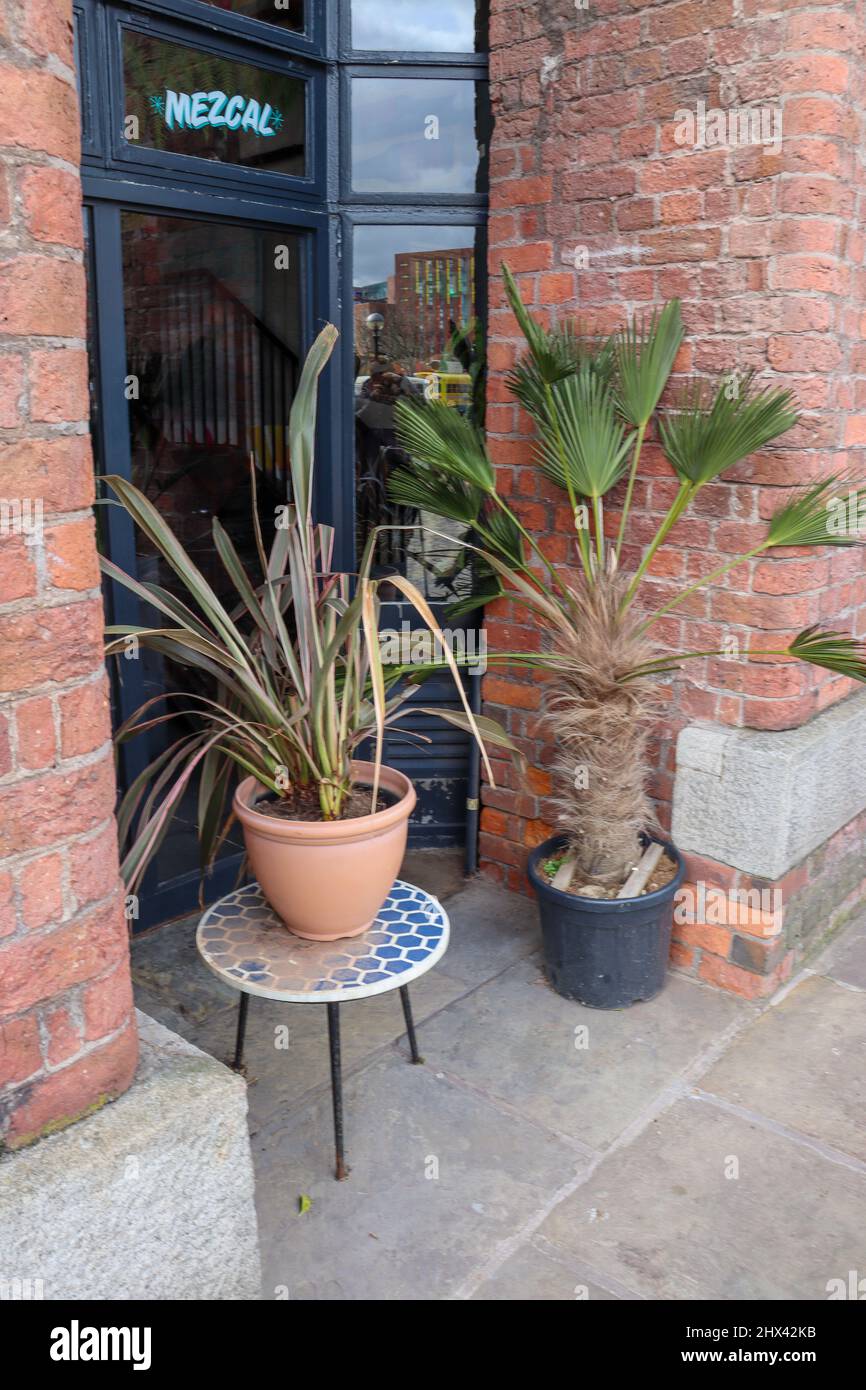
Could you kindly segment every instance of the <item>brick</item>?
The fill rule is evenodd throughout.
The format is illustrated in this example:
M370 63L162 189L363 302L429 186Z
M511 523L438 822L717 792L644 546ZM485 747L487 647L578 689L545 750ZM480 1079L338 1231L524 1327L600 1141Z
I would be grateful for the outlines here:
M23 419L21 402L24 386L23 358L18 353L8 353L0 356L0 428L13 429L20 425ZM0 486L5 486L5 481Z
M87 982L122 961L128 960L128 930L119 899L51 931L36 932L0 943L0 1012L7 1014L23 1011L42 1001L50 1000L72 986Z
M69 772L54 771L33 776L21 783L0 787L0 857L53 845L59 835L70 836L87 831L102 823L112 811L115 791L113 763L107 757L94 764Z
M77 97L71 82L43 70L16 67L4 61L0 63L0 145L13 146L42 152L62 158L74 165L80 159L80 142Z
M14 885L12 875L8 870L1 870L0 875L0 937L12 934L17 927L14 899Z
M68 1066L36 1083L26 1098L12 1113L4 1138L7 1147L14 1150L32 1142L44 1133L57 1131L123 1093L134 1079L138 1056L137 1034L131 1022L129 1027L109 1043L88 1053Z
M683 970L692 970L696 959L696 952L690 948L675 940L671 942L670 963L672 968Z
M15 716L17 739L17 760L20 768L28 770L44 769L53 763L55 754L54 714L51 700L47 697L38 697L18 704L15 709Z
M46 532L46 551L50 581L57 589L81 591L91 589L99 585L99 571L92 518L49 528Z
M706 950L723 959L727 959L730 952L732 932L724 927L698 923L676 922L674 926L674 934L679 941L687 946Z
M22 1018L0 1021L0 1088L22 1082L38 1073L42 1068L38 1022L34 1014Z
M54 55L70 68L73 64L73 54L72 49L73 35L71 19L65 5L58 5L55 0L23 0L23 14L19 32L23 40L32 51L42 56Z
M116 828L113 818L100 831L84 840L72 844L69 850L70 872L70 884L78 908L105 898L119 889L119 860Z
M28 545L24 539L16 538L4 538L0 533L0 605L36 596L38 584L34 548Z
M47 423L78 421L87 418L89 407L88 374L88 358L85 349L64 348L60 350L36 351L31 354L30 365L31 390L30 399L31 420Z
M537 685L525 684L499 676L488 675L484 682L484 698L486 702L503 705L507 708L517 708L531 710L540 708L541 694Z
M756 999L766 997L774 990L775 984L770 977L763 977L741 967L712 955L704 955L701 960L698 969L699 977L706 982L748 999Z
M51 167L33 166L23 171L19 179L19 187L28 231L37 240L80 249L83 243L83 223L80 206L81 196L80 182L77 175Z
M38 929L52 922L59 922L63 914L63 866L61 854L51 853L27 862L19 872L18 878L21 922L26 929Z
M0 445L0 474L3 496L41 500L46 512L84 509L92 503L94 492L94 475L90 441L87 436L77 435L48 439L28 439Z
M0 333L20 335L49 335L59 337L84 337L86 329L84 271L80 262L43 255L23 255L0 264Z
M736 934L733 939L731 950L731 962L762 976L770 975L784 955L786 947L783 940L770 941L766 940L756 940L751 937Z
M553 192L551 177L538 177L519 179L505 181L492 191L491 205L495 207L511 207L550 203Z
M82 996L85 1036L86 1041L91 1042L115 1032L132 1016L133 1008L132 984L128 964L124 961L106 976L86 987Z
M90 674L102 666L102 636L104 624L101 600L95 599L37 611L0 616L0 692L13 693L56 680L60 675L65 681Z
M67 1006L54 1009L47 1010L44 1017L48 1035L47 1055L46 1059L50 1066L58 1066L74 1057L81 1049L82 1041L80 1025Z

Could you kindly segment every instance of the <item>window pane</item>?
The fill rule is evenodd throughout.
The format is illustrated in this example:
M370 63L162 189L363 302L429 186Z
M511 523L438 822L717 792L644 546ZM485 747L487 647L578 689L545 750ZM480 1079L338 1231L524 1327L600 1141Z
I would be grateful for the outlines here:
M274 533L275 509L288 498L288 419L301 365L301 239L292 233L145 213L122 213L123 277L132 479L164 517L219 596L232 608L238 599L212 544L212 520L218 516L252 578L260 574L251 508L250 459L255 465L260 516L265 544ZM197 869L195 787L191 787L157 860L161 882ZM170 659L142 648L144 697L191 691L209 697L213 692L207 675L178 668ZM141 531L136 532L136 575L186 600L182 585ZM147 735L150 758L191 727L188 702L173 700L165 706L179 715Z
M352 186L356 191L407 193L475 193L486 189L487 125L487 84L455 79L357 78L352 82Z
M204 0L204 2L227 11L297 32L304 32L304 0Z
M397 50L412 52L483 52L486 47L485 19L482 12L488 7L477 0L438 0L434 5L425 0L363 0L352 0L352 40L354 48L378 51Z
M125 29L123 46L125 91L124 134L130 144L298 176L305 174L305 81L296 78Z
M395 404L400 399L437 399L483 424L483 365L476 321L476 228L463 226L377 226L356 228L354 240L356 485L359 554L372 528L383 524L406 525L427 524L454 537L454 544L418 532L383 532L375 555L379 575L396 570L415 582L430 600L444 605L466 597L473 584L472 559L459 543L465 528L440 520L419 508L397 505L389 496L389 477L412 461L396 443Z

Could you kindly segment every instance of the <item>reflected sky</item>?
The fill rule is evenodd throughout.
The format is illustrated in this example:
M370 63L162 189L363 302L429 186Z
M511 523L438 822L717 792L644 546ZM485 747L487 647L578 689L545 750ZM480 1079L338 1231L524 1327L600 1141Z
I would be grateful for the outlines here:
M353 46L357 49L384 50L404 50L414 52L475 52L476 0L352 0L352 28Z
M357 227L354 236L354 254L353 283L357 288L386 281L394 273L397 254L455 250L474 245L477 228L470 226L452 226L396 226L382 225Z
M479 163L476 130L476 83L464 80L435 79L363 78L352 82L352 186L358 192L431 193L476 193Z

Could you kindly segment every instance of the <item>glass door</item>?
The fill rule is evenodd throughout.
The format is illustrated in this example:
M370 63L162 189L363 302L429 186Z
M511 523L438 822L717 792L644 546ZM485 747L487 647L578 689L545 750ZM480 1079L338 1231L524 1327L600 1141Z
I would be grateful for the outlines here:
M288 500L288 420L310 331L309 232L300 228L266 226L137 208L96 208L91 260L95 304L119 300L110 322L123 326L114 350L101 341L95 324L90 341L98 347L99 398L103 402L123 391L126 418L123 437L102 438L100 469L126 475L159 510L217 594L234 604L236 596L212 545L212 522L218 517L253 577L259 566L251 518L253 474L263 535L273 534L278 508ZM186 731L190 716L183 692L210 695L207 676L177 668L168 657L135 648L112 664L117 721L123 720L145 700L156 699L152 714L174 714L173 720L132 741L124 750L121 783L126 785L173 740ZM197 837L197 789L192 785L140 893L139 926L195 909L201 877ZM131 528L124 512L109 506L105 540L110 558L138 579L185 598L178 580L146 537ZM204 889L205 900L232 883L240 863L241 838L230 837ZM114 585L107 599L115 617L146 624L155 617ZM114 263L120 283L109 283Z

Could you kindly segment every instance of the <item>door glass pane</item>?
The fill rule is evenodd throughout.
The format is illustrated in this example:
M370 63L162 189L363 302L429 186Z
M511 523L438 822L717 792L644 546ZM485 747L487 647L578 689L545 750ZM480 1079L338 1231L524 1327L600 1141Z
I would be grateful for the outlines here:
M255 466L264 544L274 532L275 508L287 500L287 425L301 364L301 239L291 233L144 213L122 213L122 239L132 479L163 515L218 595L233 607L237 598L213 547L212 520L218 516L252 577L260 573L251 513L250 460ZM157 861L161 883L197 869L195 788L191 788ZM144 699L178 690L212 695L207 677L142 649ZM136 532L136 566L139 580L156 583L185 600L184 588L144 536ZM148 734L150 758L194 725L182 712L190 702L174 700L166 703L166 711L179 710L177 718Z
M375 554L379 576L396 571L408 576L432 602L446 606L467 597L473 583L472 561L461 542L466 529L419 509L396 504L389 494L389 480L396 470L412 466L410 456L398 446L395 433L395 405L399 399L438 399L483 425L483 348L476 320L476 228L463 226L379 226L356 228L354 240L354 282L357 541L360 552L373 526L389 524L407 526L427 524L454 538L453 543L421 532L383 532Z
M354 48L377 51L400 50L410 52L483 52L486 45L483 11L488 7L477 0L437 0L436 5L425 0L370 0L352 0L352 40Z
M305 80L247 64L127 29L123 33L123 59L125 94L124 135L128 144L296 176L305 175Z
M284 28L296 32L304 32L304 0L203 0L217 8Z
M352 186L357 192L430 193L470 194L485 191L488 135L487 84L457 79L409 79L389 78L355 78L352 83Z

